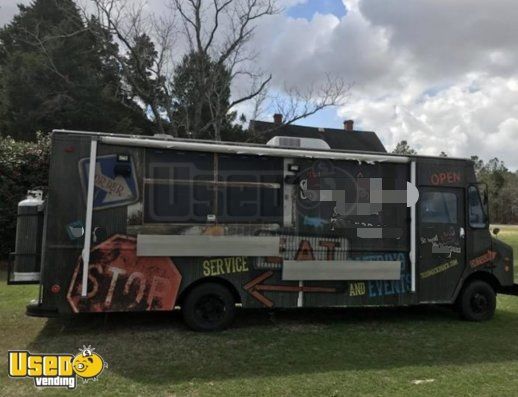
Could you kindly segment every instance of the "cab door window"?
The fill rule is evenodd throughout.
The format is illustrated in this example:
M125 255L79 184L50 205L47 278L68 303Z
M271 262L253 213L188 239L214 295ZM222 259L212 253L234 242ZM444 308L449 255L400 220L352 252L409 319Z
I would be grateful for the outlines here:
M420 198L420 205L421 221L424 223L433 223L456 224L458 216L457 212L457 195L451 192L431 191L425 191Z

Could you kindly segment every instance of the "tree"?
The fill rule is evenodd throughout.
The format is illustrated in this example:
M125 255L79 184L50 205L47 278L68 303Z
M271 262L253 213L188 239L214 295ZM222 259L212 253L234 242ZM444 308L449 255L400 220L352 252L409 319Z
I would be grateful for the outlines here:
M272 80L272 76L257 69L255 60L257 56L250 44L258 20L280 12L275 0L170 0L170 14L157 17L145 13L144 7L129 7L126 1L118 0L92 0L96 7L97 15L103 27L113 34L124 47L119 56L122 68L127 70L128 66L121 55L127 53L137 67L133 69L156 90L147 91L134 84L134 79L128 78L127 82L138 95L135 99L151 109L156 129L161 133L168 133L176 136L189 133L193 138L210 137L219 140L233 118L236 106L259 97L266 91ZM341 104L349 88L342 80L329 77L323 84L314 84L305 89L297 87L285 91L280 100L272 101L277 107L283 106L290 117L285 118L287 124L317 112L327 107ZM138 38L149 32L156 50L150 58L150 52L140 53ZM187 43L186 55L181 58L173 48L176 41ZM238 79L242 91L231 90Z
M155 45L148 35L144 33L134 37L132 50L126 55L116 54L122 67L122 74L127 87L126 89L129 96L132 100L141 100L151 112L153 121L158 125L156 132L165 133L164 122L161 112L168 106L170 98L164 87L165 77L160 75L153 77L152 68L158 55Z
M478 177L479 175L481 170L483 169L484 165L484 161L481 159L476 155L472 155L470 158L474 165L475 172Z
M15 246L17 211L17 203L24 198L28 190L47 185L49 162L49 151L50 141L46 135L37 132L35 142L17 141L9 137L0 137L0 223L2 227L0 231L0 258L4 258L12 251Z
M99 131L144 132L150 127L141 108L121 91L120 69L113 55L119 51L118 46L113 43L108 32L101 27L95 18L83 20L73 0L36 0L29 6L19 6L19 14L15 16L11 23L0 30L0 66L2 73L0 77L0 131L5 135L27 139L34 138L36 130L48 131L55 128L82 129Z
M483 165L479 172L478 177L479 182L487 184L489 195L490 220L494 223L506 223L504 216L505 208L510 205L504 194L502 194L505 187L510 181L510 173L503 162L497 158L493 158Z
M213 61L207 54L194 52L184 56L181 63L175 69L172 84L173 110L172 122L178 136L190 136L193 131L198 131L197 138L215 138L208 130L212 126L210 122L216 122L213 117L221 108L228 108L230 100L230 75L224 66ZM222 125L232 122L235 118L235 113L228 113L218 122ZM212 82L202 77L211 75L215 76ZM204 97L200 98L199 93L206 93ZM210 87L216 83L218 87Z
M518 176L516 172L512 172L508 170L503 161L496 158L491 159L486 163L477 156L472 156L471 159L474 163L475 171L479 182L487 185L489 196L489 210L490 222L495 223L516 223L518 220Z
M266 88L272 77L253 69L251 62L256 57L247 46L253 35L256 20L279 12L274 0L215 0L211 3L198 0L172 0L171 7L183 25L182 35L189 42L190 77L192 84L192 93L198 97L188 120L184 118L184 122L190 123L195 134L203 136L205 129L212 129L216 140L221 139L221 129L228 122L231 109L237 105L253 98ZM242 96L231 99L230 90L231 82L239 77L250 77L252 81L250 88ZM210 118L203 120L204 107L208 110ZM235 118L234 114L229 118Z
M400 140L402 141L398 142L392 153L396 154L407 155L417 155L417 154L416 150L415 150L409 146L406 140Z

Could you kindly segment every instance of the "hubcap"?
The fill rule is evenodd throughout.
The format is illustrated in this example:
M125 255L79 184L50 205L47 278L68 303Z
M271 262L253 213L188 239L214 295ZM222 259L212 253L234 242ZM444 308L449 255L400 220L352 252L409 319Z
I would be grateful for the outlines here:
M472 297L471 302L471 306L474 312L479 314L483 313L487 311L489 307L489 302L487 298L484 294L479 293L475 293Z
M199 299L196 303L195 308L195 313L198 319L203 322L212 324L220 322L224 318L225 312L225 305L223 301L219 296L215 295L205 295Z

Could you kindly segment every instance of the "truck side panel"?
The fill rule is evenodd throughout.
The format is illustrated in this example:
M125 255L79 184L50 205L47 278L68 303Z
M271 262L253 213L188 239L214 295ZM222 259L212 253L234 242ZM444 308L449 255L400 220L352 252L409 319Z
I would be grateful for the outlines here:
M302 159L289 159L244 155L218 155L99 144L95 181L93 226L94 234L90 262L87 300L80 299L82 268L81 255L84 239L80 231L85 222L85 185L91 136L54 134L49 188L46 257L42 278L43 302L50 307L57 307L61 313L151 310L171 310L194 283L209 279L229 284L245 307L296 307L386 305L405 305L428 301L447 301L452 299L461 276L449 278L447 289L439 280L466 265L445 267L442 275L432 269L443 264L445 253L440 253L440 261L420 262L417 269L418 293L412 293L409 254L410 211L406 206L406 185L409 178L409 164L375 163ZM270 257L230 256L187 257L173 255L169 257L137 256L137 238L143 234L155 234L226 236L278 236L281 242L279 256ZM379 261L400 263L400 278L388 280L287 281L282 279L283 260L340 261ZM452 189L472 178L462 170L462 183L453 175L445 174L441 167L465 167L465 163L446 160L433 173L426 164L418 163L421 186Z

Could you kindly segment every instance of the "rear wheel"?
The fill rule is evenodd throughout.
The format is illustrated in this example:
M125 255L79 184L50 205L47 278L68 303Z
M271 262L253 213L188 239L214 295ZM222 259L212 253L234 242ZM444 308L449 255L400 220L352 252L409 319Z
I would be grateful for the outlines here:
M233 296L229 289L222 285L214 283L205 283L194 288L187 296L182 307L184 320L189 327L197 331L219 331L227 328L231 323L235 316L235 301Z
M490 319L493 317L496 307L496 294L492 286L486 282L479 280L474 280L464 287L459 298L459 306L462 317L467 320L472 321L485 321Z

